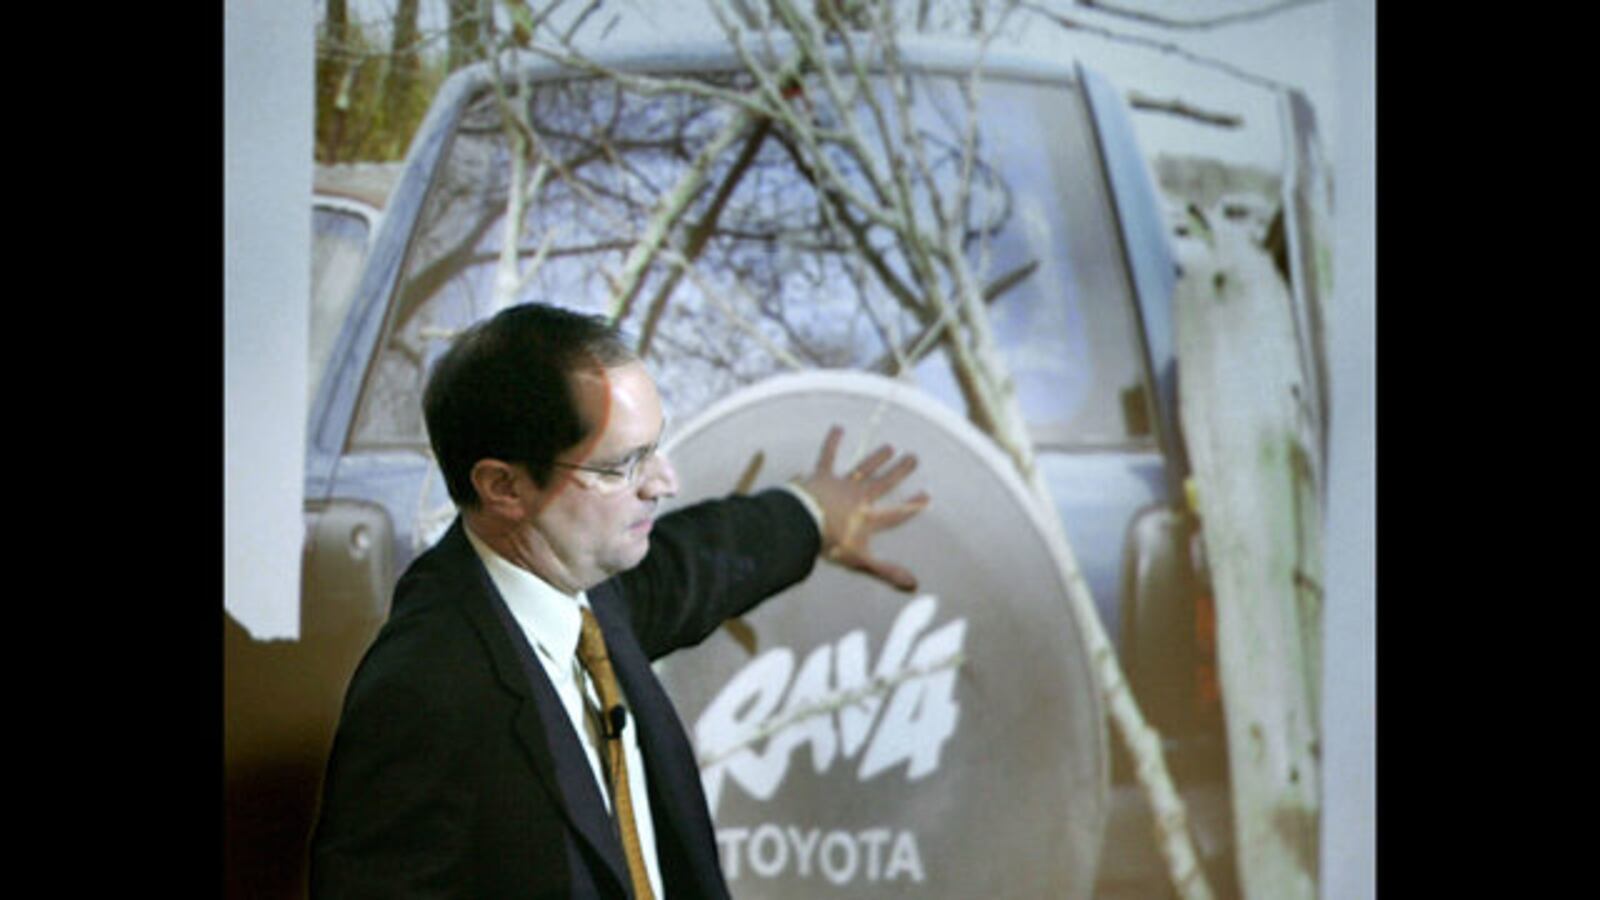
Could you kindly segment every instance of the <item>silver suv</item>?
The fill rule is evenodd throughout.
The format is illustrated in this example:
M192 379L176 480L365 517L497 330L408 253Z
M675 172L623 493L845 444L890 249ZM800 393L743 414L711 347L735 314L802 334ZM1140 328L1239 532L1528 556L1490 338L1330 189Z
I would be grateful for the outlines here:
M1208 588L1183 487L1188 473L1179 425L1171 300L1177 278L1170 217L1117 89L1090 68L1064 60L992 55L987 64L971 220L963 225L990 274L984 296L1062 524L1144 713L1162 734L1180 786L1224 784L1226 759L1208 626ZM403 167L367 172L365 186L321 184L317 237L323 299L313 300L313 362L305 486L306 535L299 644L259 645L228 622L228 706L277 710L271 723L229 720L230 745L289 748L230 757L230 878L269 877L250 862L304 838L344 684L386 613L391 587L410 560L442 533L454 514L428 447L418 402L429 366L455 331L496 311L494 279L507 203L509 155L491 68L481 64L454 74L440 90ZM641 338L673 419L683 421L729 393L795 366L886 371L895 358L883 335L902 335L910 348L925 324L899 292L907 260L873 242L870 226L829 208L784 132L760 129L716 159L705 191L685 215L698 278L682 278L662 264L648 274L621 322ZM532 87L521 99L548 155L565 169L526 211L524 256L544 255L527 295L595 312L612 312L609 273L620 269L641 221L717 131L724 112L703 97L650 95L548 63L530 62L517 75ZM965 50L906 44L917 127L932 146L955 147ZM605 59L615 69L695 78L733 91L750 87L734 55L721 46ZM1301 242L1292 184L1271 223L1283 249L1278 265L1307 321L1319 323L1314 297L1288 255ZM1109 839L1098 879L1102 892L1164 876L1153 852L1130 853ZM917 385L964 414L959 378L941 352L914 358ZM1203 848L1209 868L1228 867L1226 808L1209 825L1222 841ZM1126 763L1113 754L1112 788L1130 785ZM878 247L872 273L861 272L862 244ZM750 304L744 317L728 314L728 295ZM270 798L284 806L274 818L260 813ZM1320 334L1304 338L1320 359Z

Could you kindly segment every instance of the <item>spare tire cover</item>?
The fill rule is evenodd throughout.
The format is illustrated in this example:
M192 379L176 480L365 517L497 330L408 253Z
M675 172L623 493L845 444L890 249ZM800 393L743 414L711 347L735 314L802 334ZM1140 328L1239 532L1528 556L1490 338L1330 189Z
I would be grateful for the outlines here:
M864 373L819 371L776 377L729 395L672 435L666 449L681 478L675 506L730 493L761 454L751 493L812 470L828 427L844 426L835 472L884 443L917 455L920 466L885 502L926 489L933 501L919 516L875 539L874 554L908 566L920 582L909 595L857 573L820 561L811 575L700 644L663 659L656 667L695 744L725 873L735 897L1091 897L1107 812L1107 750L1103 711L1085 646L1068 604L1063 552L1049 539L1031 497L1005 456L969 423L907 383Z

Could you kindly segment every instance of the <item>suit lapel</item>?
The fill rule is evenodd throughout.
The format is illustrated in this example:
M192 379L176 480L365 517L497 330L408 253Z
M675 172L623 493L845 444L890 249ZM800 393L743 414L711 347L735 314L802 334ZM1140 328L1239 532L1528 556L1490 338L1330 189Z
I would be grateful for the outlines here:
M473 585L461 607L479 632L499 680L521 699L512 727L527 752L530 764L572 827L605 863L620 892L626 896L628 876L620 842L578 738L551 682L462 530L464 526L459 517L438 546L443 562L455 569L460 583Z

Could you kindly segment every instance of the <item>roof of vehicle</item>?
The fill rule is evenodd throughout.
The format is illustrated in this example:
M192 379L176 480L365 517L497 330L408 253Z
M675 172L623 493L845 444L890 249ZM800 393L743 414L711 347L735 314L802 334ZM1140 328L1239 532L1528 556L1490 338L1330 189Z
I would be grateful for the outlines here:
M1073 78L1075 58L1068 50L1046 53L983 45L974 40L906 35L896 41L896 51L911 67L957 74L969 72L980 60L986 76L1052 79ZM645 42L616 42L585 54L584 58L598 67L663 74L742 68L739 51L727 38L717 37L701 41ZM540 78L584 73L584 68L531 51L519 51L511 58L527 77ZM743 39L744 49L757 59L783 59L791 53L795 44L785 33L774 34L771 38L746 32ZM855 35L850 46L870 68L878 66L882 47L869 35ZM452 80L485 80L493 70L489 63L481 62L454 73ZM833 39L827 44L836 64L847 69L852 64L843 42Z

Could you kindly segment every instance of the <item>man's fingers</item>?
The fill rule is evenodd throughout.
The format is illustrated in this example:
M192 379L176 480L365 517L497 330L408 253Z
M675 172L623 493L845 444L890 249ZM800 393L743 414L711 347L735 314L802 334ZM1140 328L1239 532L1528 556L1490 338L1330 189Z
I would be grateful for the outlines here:
M829 555L834 562L876 578L899 590L907 592L916 590L918 582L914 575L905 567L840 547Z
M908 592L916 590L918 584L914 575L903 566L869 557L862 560L862 570L901 591Z
M875 508L868 513L866 525L874 531L883 530L895 527L923 511L931 500L927 492L921 492L903 503L887 508Z
M818 455L816 471L812 479L827 495L824 508L827 521L826 557L836 564L864 573L902 591L915 591L918 581L907 568L868 556L865 548L873 532L896 526L922 511L930 501L927 492L921 492L906 501L880 509L873 507L874 502L896 488L917 468L918 461L914 454L906 454L897 460L892 446L884 443L855 464L843 478L858 487L844 487L833 474L843 429L836 425L828 431ZM896 460L887 470L879 472L891 460Z
M817 460L816 471L831 475L835 460L837 449L842 436L842 428L836 425L831 427L826 435Z
M850 480L859 481L870 478L879 467L893 456L893 448L886 444L879 447L856 465L852 470L849 476Z
M918 460L914 455L907 454L885 473L871 482L868 487L867 496L869 501L873 501L894 489L917 468Z

